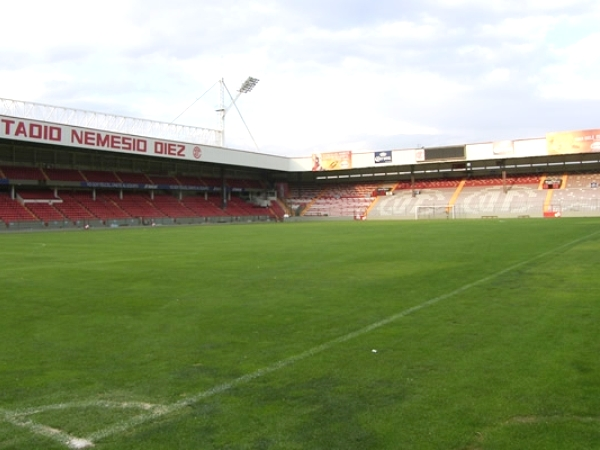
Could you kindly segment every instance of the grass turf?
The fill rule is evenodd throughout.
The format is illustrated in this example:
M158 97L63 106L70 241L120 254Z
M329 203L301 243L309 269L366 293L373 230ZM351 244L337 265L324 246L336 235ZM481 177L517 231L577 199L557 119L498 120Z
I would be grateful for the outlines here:
M68 436L89 437L99 449L486 449L591 449L600 438L600 360L599 301L600 221L596 219L543 220L395 222L355 222L147 228L66 232L0 234L0 287L0 449L41 448L66 449Z

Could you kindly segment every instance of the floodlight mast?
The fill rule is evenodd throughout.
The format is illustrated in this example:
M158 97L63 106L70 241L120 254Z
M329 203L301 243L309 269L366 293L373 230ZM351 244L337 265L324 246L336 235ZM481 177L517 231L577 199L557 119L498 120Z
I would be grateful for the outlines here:
M221 107L217 110L220 114L221 137L220 142L220 146L223 147L225 146L225 117L228 111L232 108L239 97L244 93L249 93L255 87L259 80L253 77L248 77L243 83L239 89L237 95L232 100L229 106L225 107L224 96L225 98L225 91L226 89L231 99L231 95L228 90L223 79L220 80Z

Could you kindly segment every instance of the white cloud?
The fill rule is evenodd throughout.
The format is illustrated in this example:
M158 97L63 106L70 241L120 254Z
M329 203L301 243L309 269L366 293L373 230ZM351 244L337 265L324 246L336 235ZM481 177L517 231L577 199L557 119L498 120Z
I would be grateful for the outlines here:
M538 79L540 93L544 98L570 100L600 100L600 62L600 56L597 51L600 45L600 32L586 37L571 46L555 50L557 62L546 67Z
M493 84L501 84L510 81L511 77L511 73L510 69L506 68L498 68L490 71L485 77L486 82Z
M31 52L38 57L44 57L46 52L62 47L71 48L114 49L121 45L128 47L139 42L139 37L145 34L137 26L136 22L131 20L131 2L127 0L104 0L100 2L89 1L84 4L76 0L58 0L50 1L23 0L3 4L3 20L0 35L1 42L10 42L10 50Z
M512 17L506 18L497 23L489 24L483 24L480 28L479 36L483 37L489 37L501 40L518 40L528 42L539 42L544 40L549 30L559 19L551 15L542 15L540 16L518 17Z
M375 3L364 0L307 0L300 2L281 0L200 2L189 0L89 0L85 2L70 0L42 1L24 0L3 5L3 26L0 30L0 96L160 120L169 122L177 116L180 123L210 128L219 127L217 110L221 100L216 82L223 77L233 95L247 75L261 79L254 91L237 100L244 119L261 149L283 153L306 154L313 150L398 147L393 138L407 135L428 136L433 140L458 136L463 139L527 137L539 130L574 128L563 124L574 120L571 107L576 102L600 101L597 23L600 19L599 5L592 0L511 0L482 2L478 0L383 0ZM228 144L256 150L235 108L226 117ZM561 103L549 115L547 101Z

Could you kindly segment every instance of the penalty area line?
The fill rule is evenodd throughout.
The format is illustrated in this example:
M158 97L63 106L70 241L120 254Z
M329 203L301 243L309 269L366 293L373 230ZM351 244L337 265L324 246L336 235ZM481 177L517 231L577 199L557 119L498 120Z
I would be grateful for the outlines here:
M33 433L55 441L72 449L81 449L93 446L93 442L87 439L74 436L56 428L37 423L4 410L0 410L0 417L5 421L17 427L24 428Z

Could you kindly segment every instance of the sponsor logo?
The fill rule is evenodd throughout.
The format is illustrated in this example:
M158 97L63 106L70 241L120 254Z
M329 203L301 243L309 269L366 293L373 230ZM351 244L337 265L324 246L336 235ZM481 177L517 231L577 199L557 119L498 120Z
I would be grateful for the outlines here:
M421 162L425 161L425 148L415 149L415 159L417 162Z
M391 163L392 161L392 152L390 151L384 151L382 152L378 152L374 154L374 162L378 164L383 163Z
M202 156L202 151L201 147L197 146L195 146L193 150L193 155L195 159L200 159Z

